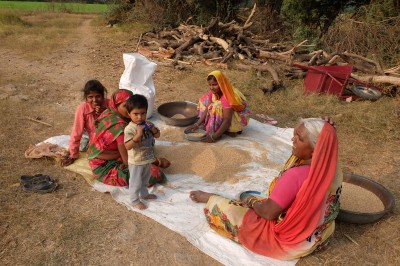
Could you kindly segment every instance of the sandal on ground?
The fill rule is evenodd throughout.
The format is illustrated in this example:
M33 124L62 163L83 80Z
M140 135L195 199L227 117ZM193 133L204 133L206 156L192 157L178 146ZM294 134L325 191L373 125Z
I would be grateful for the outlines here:
M22 175L20 178L21 185L22 184L31 184L43 182L47 181L51 181L54 182L54 178L51 177L47 175L39 174L37 174L32 176L30 175Z
M41 181L43 182L33 183L28 183L23 185L23 190L27 192L46 193L52 192L56 189L58 185L56 182L50 181Z

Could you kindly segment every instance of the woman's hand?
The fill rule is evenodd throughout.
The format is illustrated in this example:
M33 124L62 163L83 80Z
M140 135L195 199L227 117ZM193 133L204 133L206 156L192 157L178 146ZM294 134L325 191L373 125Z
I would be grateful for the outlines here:
M194 131L198 129L199 129L200 125L199 127L199 124L196 123L188 127L184 130L184 133L189 133Z
M241 202L241 205L248 208L253 208L253 206L255 202L258 202L261 201L257 198L253 196L249 196L245 197Z
M328 122L330 125L336 129L336 126L334 122L332 117L326 116L324 118L325 122Z
M98 117L102 112L106 110L106 108L105 108L100 105L96 105L94 109L95 111L95 116Z
M208 133L202 141L205 142L211 143L215 142L221 138L224 133L228 130L231 125L232 118L234 113L233 109L229 108L223 108L223 118L222 123L218 130L212 134L210 134Z
M167 168L171 165L170 161L165 158L159 157L158 159L157 157L158 165L161 168Z
M202 139L201 140L202 142L213 143L217 141L217 140L213 134L207 133L205 137Z
M98 116L99 115L101 110L101 106L100 105L96 105L94 109L95 110L95 114Z
M74 158L67 157L67 158L62 159L61 162L61 166L64 167L68 166L72 164L73 164L76 159Z

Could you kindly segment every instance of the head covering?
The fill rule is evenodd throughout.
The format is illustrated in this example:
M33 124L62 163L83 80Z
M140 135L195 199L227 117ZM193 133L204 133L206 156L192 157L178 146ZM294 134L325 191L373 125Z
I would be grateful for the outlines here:
M290 253L298 247L303 241L309 237L319 224L322 215L321 210L327 198L328 190L336 175L337 170L338 152L338 143L335 129L328 123L325 124L319 136L314 150L308 177L303 183L292 204L289 208L284 218L279 224L274 220L261 219L253 210L249 210L243 220L242 227L239 232L239 239L241 243L251 250L260 254L271 257L288 259ZM250 235L258 235L258 238L245 237ZM246 223L252 225L246 227Z
M242 102L247 99L236 89L234 88L222 73L221 71L213 71L207 76L214 76L223 94L231 107L234 111L239 112L243 111L245 107Z
M129 97L133 95L133 92L128 90L122 89L120 89L113 93L113 94L110 100L110 104L109 105L112 109L117 110L118 105L123 102L127 101Z
M130 119L127 118L118 112L118 105L126 101L134 93L128 90L121 89L114 92L110 100L110 107L101 114L98 119L96 128L95 129L95 133L91 139L87 151L88 159L94 159L100 154L123 132Z

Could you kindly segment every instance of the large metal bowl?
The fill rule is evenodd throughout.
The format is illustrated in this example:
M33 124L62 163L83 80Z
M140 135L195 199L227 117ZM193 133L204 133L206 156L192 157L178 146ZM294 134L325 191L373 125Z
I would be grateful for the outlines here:
M382 202L385 207L383 211L370 213L366 213L356 212L340 209L338 217L335 219L338 221L348 223L363 224L375 222L394 209L395 205L395 200L393 196L390 191L380 184L376 182L365 177L359 176L352 173L347 173L345 172L343 176L343 181L351 184L356 185L368 190L376 195Z
M186 126L195 123L198 117L197 105L195 103L186 101L175 101L173 102L169 102L161 104L157 109L158 114L159 113L160 117L166 124L174 126ZM173 118L177 115L181 115L184 118Z

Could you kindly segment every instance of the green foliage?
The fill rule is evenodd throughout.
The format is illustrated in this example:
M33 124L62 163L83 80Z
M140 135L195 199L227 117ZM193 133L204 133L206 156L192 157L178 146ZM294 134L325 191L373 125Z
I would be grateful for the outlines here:
M400 3L398 0L397 2L392 0L382 0L380 1L371 1L372 3L368 5L363 6L357 10L355 10L356 16L357 17L361 17L366 20L364 21L373 22L380 21L389 18L394 17L398 17L400 14Z
M226 0L228 1L220 0L208 0L204 1L195 1L193 2L197 2L198 8L199 11L205 13L209 14L209 16L219 18L220 21L226 22L230 21L235 18L235 14L236 14L238 8L243 1L237 0Z
M74 13L72 12L87 13L99 13L106 12L109 7L105 4L85 4L81 3L47 2L42 2L8 1L0 1L0 9L22 10L27 11L42 11L59 12Z
M111 20L117 20L123 22L129 22L143 20L152 24L155 28L164 27L175 27L181 23L190 19L190 23L207 25L213 17L218 17L221 22L228 22L235 18L236 13L239 6L243 1L241 0L143 0L133 1L115 0L115 6L111 9L110 16Z
M300 28L295 30L299 38L309 38L315 36L320 36L326 32L337 16L341 12L346 8L359 6L369 1L365 0L354 1L352 0L305 0L301 1L293 0L283 0L281 10L281 14L289 21L293 24L294 28Z

